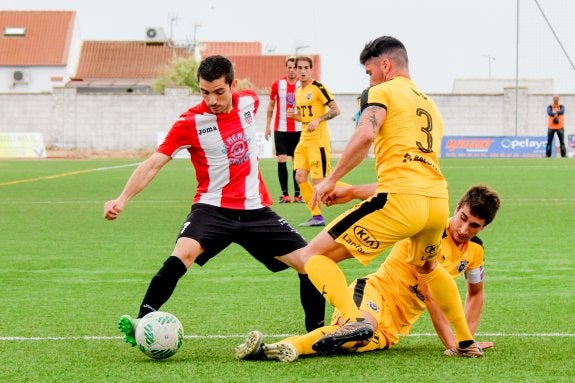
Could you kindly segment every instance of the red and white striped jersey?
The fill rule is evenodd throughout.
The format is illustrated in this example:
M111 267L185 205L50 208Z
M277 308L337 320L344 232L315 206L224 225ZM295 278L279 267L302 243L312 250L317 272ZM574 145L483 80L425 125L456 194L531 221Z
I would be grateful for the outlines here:
M190 153L191 161L196 173L197 187L194 203L202 203L229 209L252 210L272 205L272 199L260 173L257 154L255 117L259 104L258 96L251 89L232 93L232 109L230 113L213 114L204 101L188 110L175 122L157 151L166 155L173 157L181 150L185 149Z
M299 79L296 83L292 84L288 82L286 77L273 82L270 93L270 100L275 101L275 109L274 131L291 132L296 132L301 131L301 123L298 122L292 119L287 119L286 114L287 108L295 107L295 89L300 86Z

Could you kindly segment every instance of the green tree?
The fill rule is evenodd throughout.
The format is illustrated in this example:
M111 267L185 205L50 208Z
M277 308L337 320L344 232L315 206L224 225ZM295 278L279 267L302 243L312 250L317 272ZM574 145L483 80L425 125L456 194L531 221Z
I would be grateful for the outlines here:
M161 68L159 76L154 81L152 85L154 91L159 94L163 94L166 87L177 87L184 86L189 88L192 92L197 93L200 91L197 76L198 63L192 58L176 57L170 63ZM235 89L237 90L246 89L255 89L255 87L248 77L243 79L238 79Z
M160 69L160 73L154 82L152 86L155 92L160 94L164 93L166 87L173 87L184 86L190 88L191 91L195 93L199 92L199 86L197 78L197 72L198 64L194 58L175 57L171 62Z

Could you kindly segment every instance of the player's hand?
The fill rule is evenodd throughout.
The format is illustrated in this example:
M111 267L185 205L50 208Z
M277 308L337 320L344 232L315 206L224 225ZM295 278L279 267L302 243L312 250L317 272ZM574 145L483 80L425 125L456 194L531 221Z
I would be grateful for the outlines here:
M443 355L446 356L459 356L459 354L456 349L457 348L449 348L445 350L444 349ZM477 343L482 350L490 349L494 347L494 343L492 342L477 342Z
M332 192L335 187L335 183L328 178L326 178L314 186L314 192L312 197L311 204L310 204L312 208L321 203L326 203L328 194ZM325 197L325 202L324 200Z
M310 133L311 132L315 131L317 127L321 121L320 119L316 119L307 124L307 129Z
M484 350L486 349L490 349L494 347L494 342L477 342L480 348Z
M124 203L122 203L118 200L110 200L112 201L107 201L104 205L104 218L108 220L115 220L119 215L122 211L124 207Z
M271 129L268 127L266 127L265 131L264 136L267 142L268 140L269 142L269 140L271 136Z
M350 201L355 198L351 192L351 185L337 185L337 183L332 191L324 195L322 202L327 206L331 206L333 205L346 203Z

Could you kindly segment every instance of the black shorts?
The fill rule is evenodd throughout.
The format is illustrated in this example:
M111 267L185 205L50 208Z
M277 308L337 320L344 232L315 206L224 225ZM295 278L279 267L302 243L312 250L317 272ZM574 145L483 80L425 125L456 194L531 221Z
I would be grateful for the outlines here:
M203 253L196 258L195 263L202 266L232 243L236 243L243 247L251 255L266 266L270 271L277 272L289 267L273 257L284 255L303 247L307 244L306 240L284 219L275 213L271 208L267 207L254 210L241 210L227 209L199 203L193 205L191 211L183 225L178 237L184 237L191 238L199 242L204 249Z
M274 139L276 156L281 155L287 155L293 157L295 149L300 140L301 132L290 132L274 131Z

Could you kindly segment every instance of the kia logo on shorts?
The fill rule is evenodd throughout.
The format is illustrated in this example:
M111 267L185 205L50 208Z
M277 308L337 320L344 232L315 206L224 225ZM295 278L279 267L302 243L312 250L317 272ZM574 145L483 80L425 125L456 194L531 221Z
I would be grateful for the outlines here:
M364 228L359 226L355 226L354 229L354 233L356 238L364 245L372 249L376 249L379 247L379 243L375 238L368 230Z

